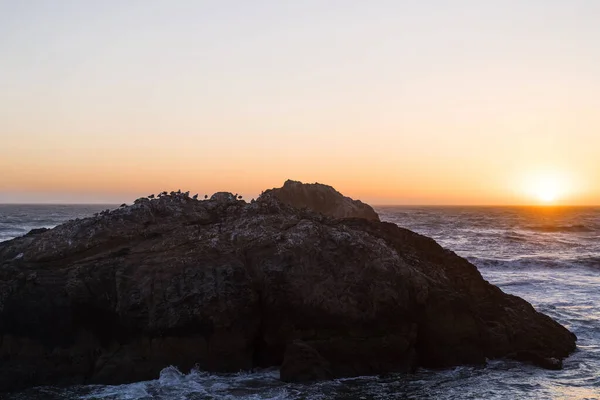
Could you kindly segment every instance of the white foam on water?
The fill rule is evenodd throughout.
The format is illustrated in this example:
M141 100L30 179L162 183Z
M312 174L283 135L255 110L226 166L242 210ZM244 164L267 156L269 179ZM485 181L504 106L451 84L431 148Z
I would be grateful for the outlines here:
M96 386L91 392L79 398L86 399L126 400L135 399L171 399L175 400L192 399L286 399L290 397L284 383L278 380L278 370L267 370L250 373L226 374L212 374L193 369L186 375L173 366L169 366L161 371L157 380L114 386Z

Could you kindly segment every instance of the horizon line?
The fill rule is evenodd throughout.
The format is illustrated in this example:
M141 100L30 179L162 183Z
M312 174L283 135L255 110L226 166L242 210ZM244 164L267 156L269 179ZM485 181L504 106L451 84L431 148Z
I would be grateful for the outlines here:
M394 204L385 203L381 204L375 203L376 204L367 203L361 200L360 201L373 207L536 207L545 208L568 207L600 207L600 204L410 204L406 203ZM83 203L75 202L74 203L66 202L0 202L0 206L10 205L33 206L92 206L96 205L117 206L121 204L133 205L133 203L130 204L115 202L116 203L106 202L91 203L87 202ZM196 201L205 201L203 198ZM356 201L360 199L352 199ZM244 199L244 201L249 202Z

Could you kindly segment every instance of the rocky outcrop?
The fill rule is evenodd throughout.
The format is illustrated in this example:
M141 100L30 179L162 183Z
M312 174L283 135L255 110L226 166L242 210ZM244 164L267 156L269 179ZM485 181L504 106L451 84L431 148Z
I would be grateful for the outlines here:
M233 202L237 201L237 196L233 195L232 193L226 192L217 192L211 196L210 200L222 202Z
M207 371L235 371L283 364L282 378L290 381L413 370L418 367L441 367L484 362L486 358L510 357L543 365L554 365L575 349L575 335L519 298L506 294L484 280L472 264L438 245L435 241L389 223L356 218L336 219L305 209L290 208L275 196L263 196L250 204L223 194L211 200L197 201L184 194L171 194L152 199L139 199L135 204L90 218L68 222L53 229L0 243L0 392L33 385L95 383L119 383L156 378L161 369L172 364L185 371L196 365Z
M358 200L354 200L343 195L330 186L317 183L311 184L305 184L297 181L287 180L281 188L276 188L265 191L261 196L274 196L284 203L297 208L307 208L325 215L337 218L362 218L370 220L379 221L379 217L372 207Z

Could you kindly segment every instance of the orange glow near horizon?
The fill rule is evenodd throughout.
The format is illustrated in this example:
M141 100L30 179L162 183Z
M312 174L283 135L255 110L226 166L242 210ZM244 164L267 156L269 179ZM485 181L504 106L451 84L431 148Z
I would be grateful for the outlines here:
M458 205L600 205L600 175L596 149L600 147L600 136L590 136L585 143L559 133L571 124L558 116L543 115L556 121L557 130L549 136L548 132L526 136L501 134L506 131L482 120L474 126L470 120L458 125L440 110L434 123L406 115L399 123L392 115L389 126L371 131L369 126L335 125L296 130L292 124L281 131L296 132L292 134L258 133L250 132L205 134L213 128L200 124L196 132L181 134L158 132L151 125L156 121L149 115L142 127L126 131L99 121L73 128L70 134L57 132L52 135L13 135L0 146L0 202L39 202L112 203L129 202L137 197L165 190L188 190L205 194L226 190L239 193L248 199L255 197L264 189L281 186L286 179L329 184L344 194L373 204ZM591 130L600 126L599 119L589 122ZM77 129L93 132L85 135L75 135ZM117 133L100 135L100 130ZM172 120L172 126L177 127L179 122ZM515 120L512 125L524 124Z
M330 160L329 166L317 163L304 167L300 160L293 164L282 159L272 160L273 164L254 162L245 159L243 163L209 161L195 163L191 160L178 160L164 158L145 164L131 161L106 165L89 162L83 165L33 164L13 160L10 167L20 169L20 174L7 174L0 184L0 192L18 192L24 200L16 199L16 202L83 202L112 203L129 202L138 197L162 191L182 189L209 195L217 191L230 191L240 193L247 199L257 197L262 190L280 186L288 179L329 184L344 194L377 205L411 204L416 205L590 205L599 204L598 195L586 197L586 192L565 174L534 172L530 173L509 171L481 170L479 174L453 166L424 166L420 169L412 169L408 166L395 169L383 164L373 164L369 170L364 164L345 164L346 160ZM5 158L0 167L5 169L9 166Z

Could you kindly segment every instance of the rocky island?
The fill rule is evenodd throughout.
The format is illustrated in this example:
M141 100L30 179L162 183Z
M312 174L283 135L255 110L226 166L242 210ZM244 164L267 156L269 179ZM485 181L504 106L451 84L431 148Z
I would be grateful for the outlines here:
M70 221L50 230L35 230L24 236L0 244L0 392L38 385L65 385L87 383L115 384L156 378L163 367L173 365L185 372L196 365L203 370L226 372L281 365L281 380L300 381L392 372L410 372L419 367L442 368L465 364L484 364L486 359L513 358L548 368L560 368L563 359L575 350L575 335L519 297L509 295L484 280L475 266L429 238L380 220L372 207L341 195L329 186L288 181L282 188L265 191L256 201L246 202L229 193L219 193L204 201L179 192L139 199L135 203L85 219Z

